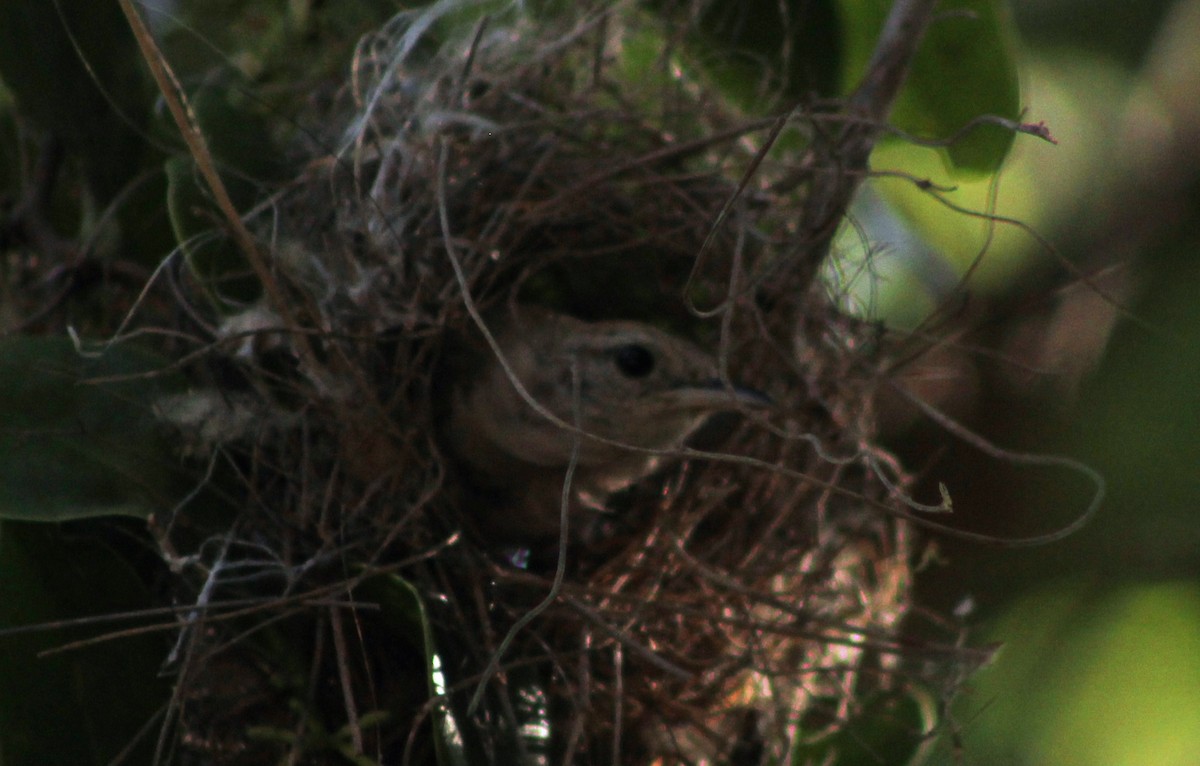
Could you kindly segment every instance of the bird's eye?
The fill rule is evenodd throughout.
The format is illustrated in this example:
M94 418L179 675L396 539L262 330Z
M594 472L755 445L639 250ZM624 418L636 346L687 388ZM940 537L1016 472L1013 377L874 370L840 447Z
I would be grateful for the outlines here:
M626 376L632 378L642 378L650 374L655 366L655 358L651 351L639 344L627 344L617 348L615 352L615 363L619 370Z

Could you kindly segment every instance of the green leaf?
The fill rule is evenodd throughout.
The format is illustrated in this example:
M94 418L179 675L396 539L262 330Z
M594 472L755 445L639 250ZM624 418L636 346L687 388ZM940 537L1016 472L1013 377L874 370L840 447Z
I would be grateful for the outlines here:
M697 21L699 33L693 40L693 50L705 60L722 90L745 106L760 100L762 95L778 96L791 103L814 92L829 93L836 79L836 66L840 57L836 15L828 0L747 0L739 3L712 3L707 5Z
M101 200L108 200L140 170L137 160L145 145L140 133L151 106L150 90L137 48L117 3L88 0L3 0L0 4L0 77L18 102L21 113L31 118L38 126L58 137L81 159L91 185Z
M208 75L204 84L190 95L190 104L210 150L229 184L229 173L236 173L237 178L258 182L282 182L287 177L287 164L281 152L274 146L268 122L280 116L270 114L254 94L252 85L233 69L225 69L218 73Z
M971 722L961 728L961 739L932 764L962 764L964 751L972 763L1055 764L1059 766L1094 764L1189 764L1200 747L1200 588L1193 577L1106 587L1100 578L1081 569L1078 577L1053 581L1016 599L989 629L987 638L1004 642L1004 649L994 665L972 679L970 692L956 701L954 720Z
M68 339L15 337L0 341L0 518L34 521L56 521L112 514L143 516L156 509L172 505L180 475L171 450L157 428L150 406L167 387L166 378L146 375L165 366L161 360L129 348L110 349L97 358L84 358ZM116 375L117 381L97 382Z
M60 526L0 522L0 760L6 766L39 766L43 764L106 765L131 745L123 763L151 763L155 729L136 737L164 706L170 688L157 677L158 666L169 648L160 634L125 636L60 653L42 654L67 643L134 626L130 620L76 628L34 629L52 622L144 609L150 601L140 580L117 554L91 536L73 535Z
M189 97L189 103L226 190L238 210L245 211L269 193L271 187L285 179L288 165L273 143L268 126L270 117L255 98L250 84L235 71L226 69L211 77ZM165 166L168 188L167 205L172 227L193 271L202 283L210 287L212 295L232 298L241 302L253 300L261 292L257 280L253 277L242 253L222 233L218 224L222 216L213 203L209 189L196 170L193 158L186 154L168 158Z
M241 306L259 296L260 288L243 254L216 224L220 216L190 156L178 155L168 159L164 165L167 182L166 207L176 241L193 275L204 288L213 308L219 312L230 298ZM247 209L251 197L246 182L227 175L223 179L233 181L225 185L237 205Z
M687 23L688 33L684 39L683 52L689 66L695 66L730 100L755 113L764 114L780 107L780 102L793 103L814 93L829 94L834 90L840 57L837 21L832 0L750 0L734 3L705 3L696 17L680 19L678 3L651 0L648 6L664 18L669 30L681 23ZM639 68L644 72L655 72L665 48L670 50L671 40L659 38L650 58Z
M356 589L355 597L375 601L379 604L385 629L397 645L415 647L423 657L426 682L429 696L434 697L446 694L445 671L435 645L433 630L422 599L415 587L402 578L393 576L378 576L370 579ZM434 709L433 746L439 766L464 766L467 762L462 729L447 704L439 704Z
M153 23L166 56L182 82L190 84L209 77L218 68L235 67L247 77L261 84L275 83L266 97L270 110L287 115L331 81L341 82L347 75L347 66L361 37L382 27L401 7L410 7L415 3L392 0L295 0L285 3L265 4L256 0L205 0L173 4L170 8L147 9L146 16Z
M923 690L914 688L904 691L861 690L856 698L856 715L828 736L801 736L797 738L792 755L795 763L822 763L840 766L868 766L879 763L912 764L924 762L917 754L929 731L933 730L937 720L935 698ZM838 700L816 700L812 712L818 716L822 710L833 711L838 709ZM826 728L823 722L816 730L822 731Z
M956 135L974 118L991 114L1013 120L1019 118L1020 102L1019 83L1014 51L1016 32L1002 0L945 0L939 3L932 23L913 62L909 79L892 111L891 122L900 129L923 138L946 139ZM849 93L861 79L891 5L890 0L843 0L838 3L844 44L843 87ZM997 169L1005 157L1014 138L1012 131L995 125L980 125L967 133L942 152L951 168L971 175L991 173Z

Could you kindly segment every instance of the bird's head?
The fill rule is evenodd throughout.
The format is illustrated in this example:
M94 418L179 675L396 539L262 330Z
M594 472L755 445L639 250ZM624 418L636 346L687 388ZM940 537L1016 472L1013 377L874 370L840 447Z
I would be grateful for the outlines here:
M496 337L512 372L539 405L562 422L577 426L588 435L648 450L678 446L714 412L763 406L768 400L760 393L721 384L717 360L691 342L644 323L627 321L587 322L542 310L528 309L503 327ZM563 465L568 461L577 436L529 406L497 361L489 375L489 388L479 397L480 420L489 420L490 437L519 459L540 465ZM628 455L628 449L585 438L580 445L580 465L596 465Z

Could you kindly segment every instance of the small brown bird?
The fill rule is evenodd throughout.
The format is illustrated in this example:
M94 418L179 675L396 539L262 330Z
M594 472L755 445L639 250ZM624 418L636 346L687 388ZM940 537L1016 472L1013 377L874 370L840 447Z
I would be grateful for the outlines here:
M442 427L445 443L468 472L470 481L495 501L470 510L483 534L501 543L526 543L559 536L564 480L574 452L578 450L570 497L570 522L603 508L608 497L654 472L671 458L632 449L668 450L679 446L715 412L767 404L764 394L722 385L714 358L691 343L646 324L630 321L587 322L539 308L527 307L490 325L504 362L487 346L472 351L473 363L449 365L449 410ZM514 377L525 390L523 395L513 383Z

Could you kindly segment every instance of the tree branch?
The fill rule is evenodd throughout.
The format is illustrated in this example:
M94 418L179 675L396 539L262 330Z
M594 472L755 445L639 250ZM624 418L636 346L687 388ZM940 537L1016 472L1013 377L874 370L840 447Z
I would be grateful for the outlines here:
M828 253L831 241L858 187L867 174L868 160L901 88L907 79L912 62L931 20L936 0L895 0L891 8L863 77L845 104L843 111L849 118L832 134L819 133L810 151L811 185L804 209L803 256L801 263L801 285L806 287L811 284Z

